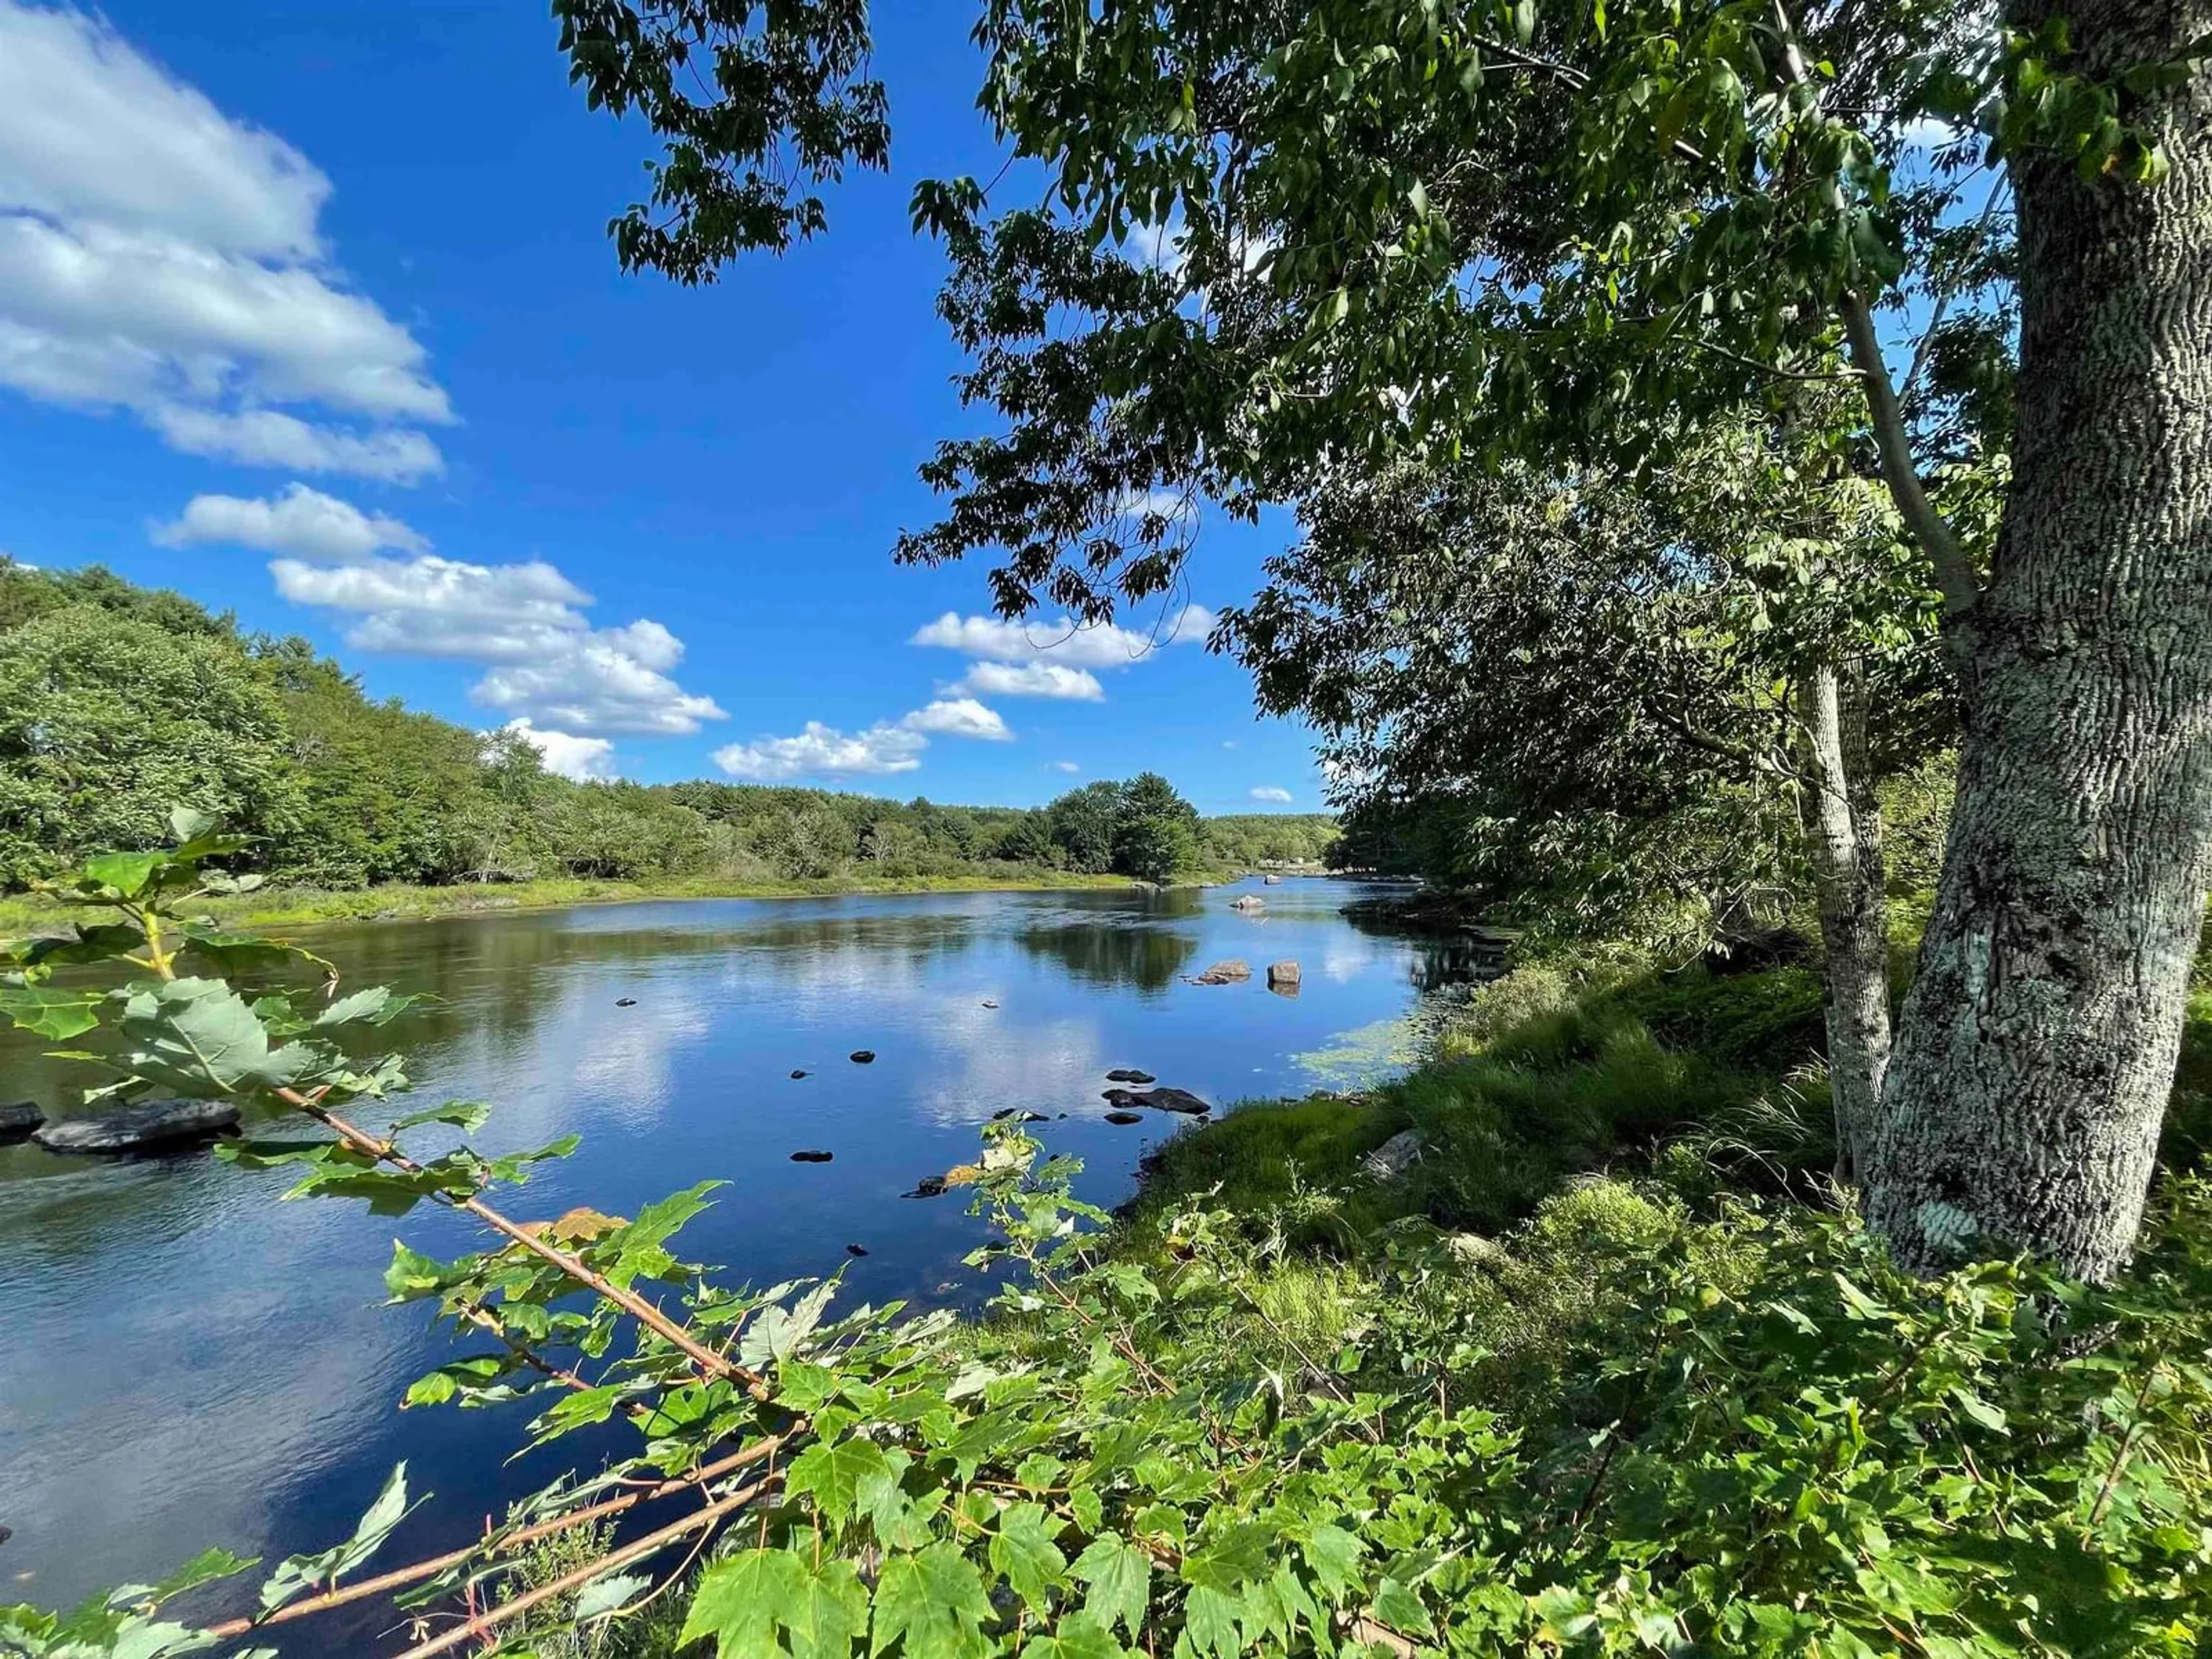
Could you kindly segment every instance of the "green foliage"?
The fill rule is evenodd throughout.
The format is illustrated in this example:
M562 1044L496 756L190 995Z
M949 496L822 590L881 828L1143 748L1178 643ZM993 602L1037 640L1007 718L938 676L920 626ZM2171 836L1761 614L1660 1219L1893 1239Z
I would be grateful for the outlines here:
M547 773L537 750L514 732L482 733L364 695L356 679L297 639L249 638L179 595L138 588L99 568L58 573L0 564L0 888L23 887L99 848L158 847L170 804L182 799L224 819L252 843L258 865L278 883L319 890L574 882L684 883L726 892L827 884L855 886L1065 871L1166 880L1199 866L1243 868L1267 858L1310 858L1331 831L1326 817L1225 819L1216 834L1158 777L1091 786L1038 811L896 801L817 790L696 782L648 787L623 781L578 782ZM404 894L364 899L359 915L405 906Z
M327 1137L244 1142L230 1156L304 1172L295 1194L457 1206L492 1230L489 1249L442 1261L398 1246L386 1279L394 1302L428 1304L467 1346L410 1390L410 1406L527 1404L535 1443L627 1424L635 1439L598 1476L560 1480L520 1504L468 1555L402 1571L402 1607L434 1607L473 1586L491 1608L465 1627L549 1659L672 1653L670 1640L748 1659L963 1659L1454 1652L2190 1656L2212 1629L2212 1183L2170 1179L2136 1268L2110 1290L2087 1289L2014 1261L1978 1261L1932 1281L1903 1275L1852 1219L1721 1196L1700 1212L1661 1185L1560 1177L1714 1101L1738 1074L1660 1043L1625 1011L1633 980L1566 998L1539 975L1492 996L1458 1060L1428 1068L1376 1100L1245 1110L1171 1148L1144 1214L1118 1231L1069 1188L1079 1170L1009 1121L988 1126L971 1187L985 1237L968 1261L1004 1284L986 1320L839 1305L836 1280L732 1288L677 1253L680 1231L713 1200L710 1182L619 1218L586 1209L520 1226L486 1202L542 1155L412 1154L399 1141L422 1127L473 1135L483 1109L457 1102L363 1134L338 1109L401 1085L398 1061L349 1071L323 1033L393 1018L404 1002L377 988L303 1001L176 975L179 920L228 843L184 814L167 853L97 859L64 885L69 899L113 913L63 942L10 948L8 989L48 988L55 966L113 962L141 976L90 996L133 1077L179 1070L307 1115ZM0 1646L27 1659L164 1659L265 1636L349 1590L410 1508L403 1470L347 1540L278 1566L245 1624L200 1630L161 1619L170 1595L251 1565L213 1553L163 1587L127 1587L68 1616L0 1608ZM1430 1139L1410 1206L1357 1207L1295 1175L1266 1199L1227 1188L1299 1158L1340 1168L1381 1129L1410 1121ZM1494 1236L1439 1233L1416 1210L1484 1224ZM646 1604L658 1563L676 1573L664 1618Z

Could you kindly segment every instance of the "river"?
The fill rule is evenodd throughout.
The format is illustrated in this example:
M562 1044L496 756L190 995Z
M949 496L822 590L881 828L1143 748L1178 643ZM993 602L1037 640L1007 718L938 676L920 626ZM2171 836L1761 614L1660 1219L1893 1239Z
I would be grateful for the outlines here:
M450 1097L495 1103L479 1146L503 1152L577 1132L583 1149L499 1201L525 1218L586 1204L617 1214L708 1176L730 1182L678 1241L681 1252L758 1284L843 1267L850 1299L961 1301L975 1294L959 1261L981 1237L961 1198L902 1200L920 1177L973 1158L978 1126L1009 1106L1047 1114L1042 1139L1085 1160L1082 1195L1109 1205L1127 1196L1142 1151L1182 1121L1154 1113L1133 1127L1103 1121L1105 1071L1138 1066L1218 1104L1338 1085L1391 1063L1376 1038L1425 991L1467 973L1455 947L1354 926L1340 908L1366 889L1296 878L1268 888L1256 914L1231 908L1255 882L1199 892L1101 891L641 903L303 932L356 985L383 983L441 999L387 1033L409 1056L416 1094L367 1122ZM396 1222L346 1200L276 1201L287 1178L239 1170L202 1152L125 1163L66 1159L24 1145L0 1147L0 1599L58 1606L114 1582L154 1579L209 1545L270 1559L337 1541L398 1459L437 1500L406 1523L386 1564L450 1546L562 1467L561 1447L508 1464L522 1415L392 1409L405 1383L456 1352L420 1309L380 1306L392 1237L440 1257L476 1248L461 1218L428 1207ZM15 1034L0 1042L0 1098L70 1099L66 1070ZM1254 965L1249 983L1194 988L1182 978L1229 957ZM1295 997L1267 989L1265 964L1287 957L1304 970ZM830 1152L827 1164L790 1162L800 1148ZM337 1652L295 1637L284 1650Z

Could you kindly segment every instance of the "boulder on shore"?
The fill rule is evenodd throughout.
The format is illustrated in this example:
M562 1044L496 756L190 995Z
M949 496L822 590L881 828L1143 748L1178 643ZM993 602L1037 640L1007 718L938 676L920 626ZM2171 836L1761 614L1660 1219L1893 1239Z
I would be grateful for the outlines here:
M33 1133L46 1119L41 1109L33 1103L0 1103L0 1139L11 1139Z
M1108 1082L1136 1085L1152 1085L1157 1080L1153 1074L1136 1068L1119 1068L1107 1072L1105 1075Z
M1188 982L1196 985L1220 985L1249 981L1251 975L1249 965L1241 959L1230 959L1212 965L1200 975L1189 978Z
M1420 1158L1423 1144L1418 1130L1407 1129L1392 1136L1364 1158L1362 1167L1370 1176L1379 1181L1394 1180L1404 1175Z
M1190 1115L1204 1115L1211 1113L1211 1106L1189 1091L1169 1085L1144 1091L1115 1087L1103 1091L1103 1097L1113 1107L1124 1109L1145 1108Z
M236 1126L240 1114L236 1106L228 1102L206 1100L166 1100L143 1102L92 1115L48 1121L35 1129L33 1139L50 1151L70 1152L128 1152L213 1135Z

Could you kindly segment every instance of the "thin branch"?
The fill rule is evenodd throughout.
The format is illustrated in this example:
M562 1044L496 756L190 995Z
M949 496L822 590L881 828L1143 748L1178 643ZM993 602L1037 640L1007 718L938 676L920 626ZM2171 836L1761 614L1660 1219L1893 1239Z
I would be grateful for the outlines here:
M771 1395L765 1380L757 1373L707 1347L652 1304L589 1268L580 1261L472 1196L447 1199L453 1207L465 1212L631 1316L681 1352L707 1375L738 1382L757 1400L764 1401ZM422 1166L400 1152L392 1142L374 1137L332 1113L315 1098L287 1087L275 1091L279 1097L320 1121L356 1150L409 1174L422 1174Z
M573 1593L610 1571L650 1557L671 1545L715 1523L751 1504L771 1482L772 1477L763 1477L734 1493L488 1611L433 1638L406 1650L398 1659L430 1659L454 1650L542 1605Z
M379 1596L465 1565L473 1559L506 1554L528 1543L609 1517L659 1498L695 1489L773 1455L789 1437L779 1435L755 1442L740 1451L684 1476L675 1478L433 1558L303 1600L294 1601L261 1618L238 1618L209 1628L204 1633L221 1641L243 1636L262 1627L290 1622L320 1612Z
M1926 495L1911 450L1909 429L1887 369L1868 298L1855 289L1845 288L1838 301L1851 356L1863 379L1886 484L1905 525L1929 558L1950 621L1960 622L1972 611L1979 599L1979 586L1972 563L1952 529ZM1809 71L1784 0L1772 0L1789 82L1800 87L1810 84Z

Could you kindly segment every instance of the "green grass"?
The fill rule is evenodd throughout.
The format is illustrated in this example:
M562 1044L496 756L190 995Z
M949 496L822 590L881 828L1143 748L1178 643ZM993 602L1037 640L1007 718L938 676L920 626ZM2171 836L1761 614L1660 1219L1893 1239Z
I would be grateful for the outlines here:
M295 926L319 922L424 918L663 899L763 898L984 891L1121 888L1132 884L1125 878L1011 866L1006 872L875 878L863 878L781 882L695 877L633 881L558 878L502 884L389 885L346 890L270 887L238 898L206 900L204 911L231 924L251 927ZM33 932L70 919L78 913L34 893L0 898L0 935Z

